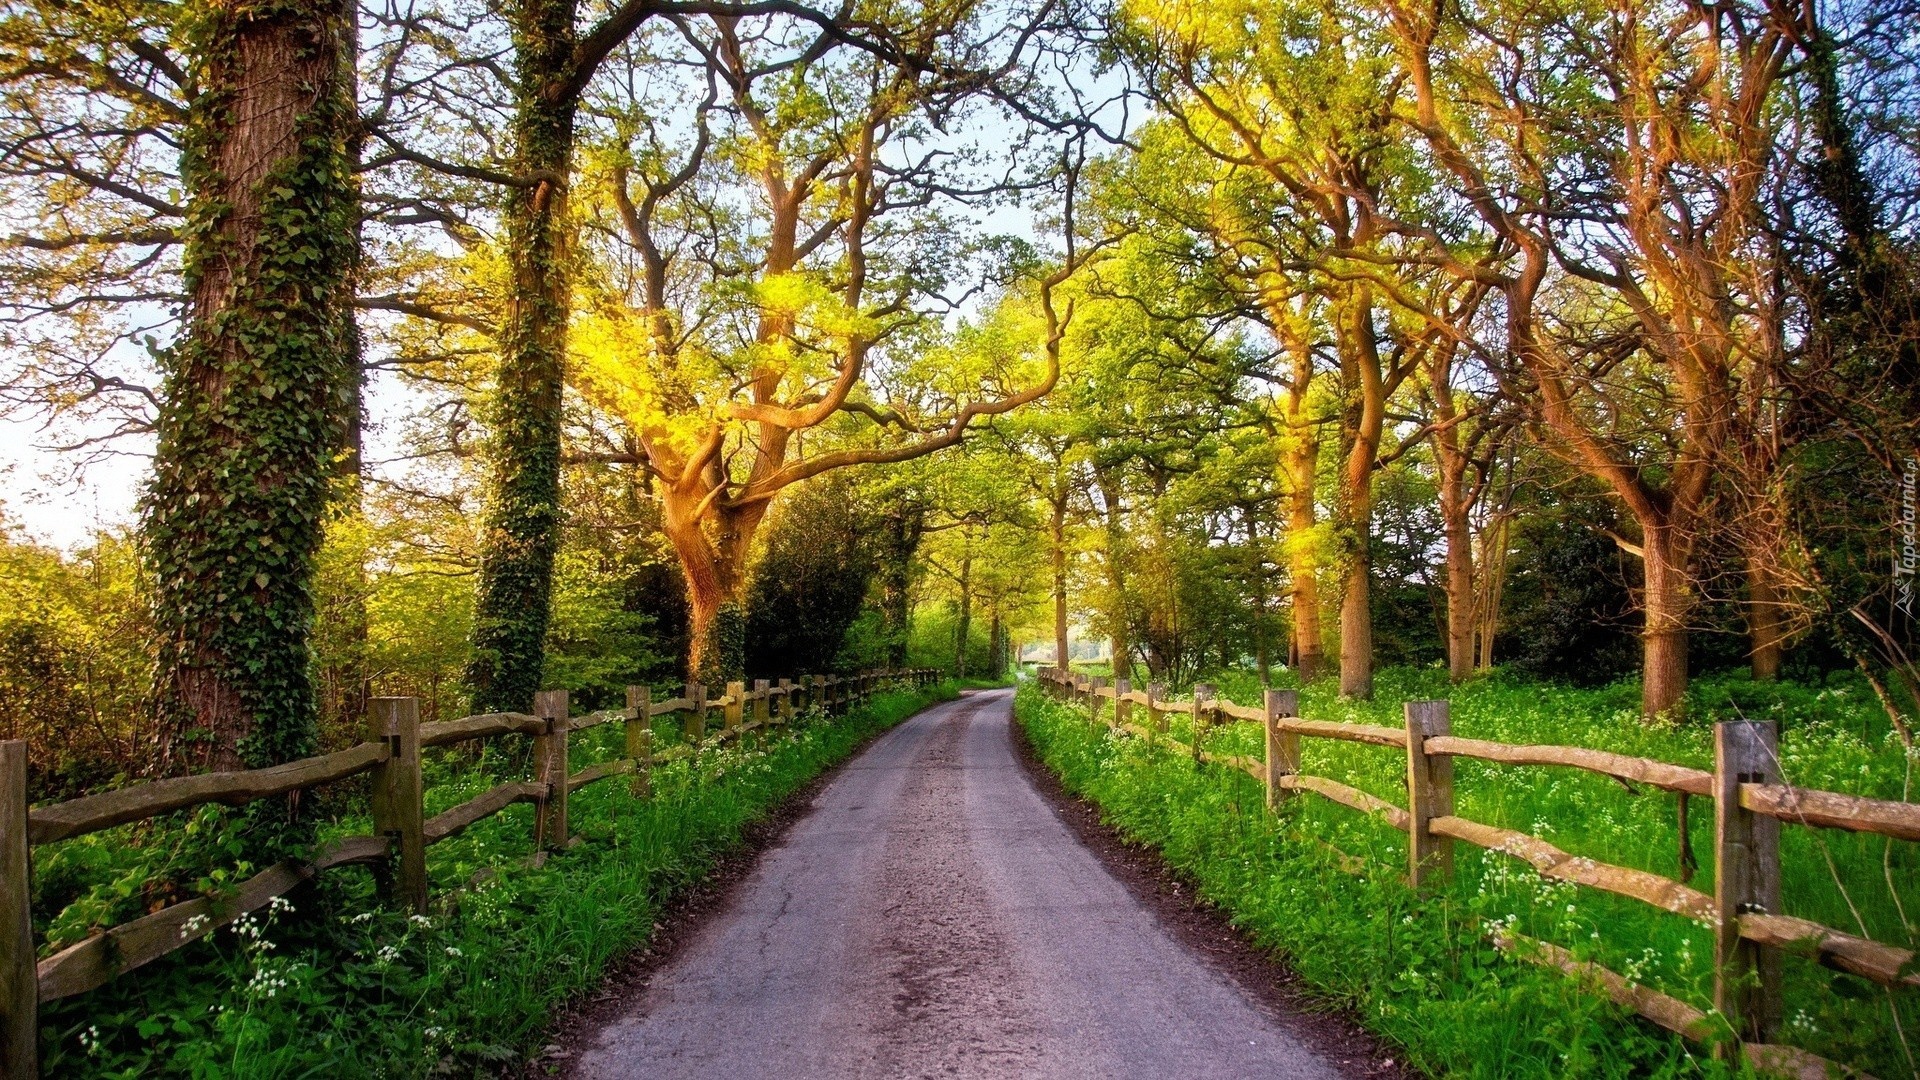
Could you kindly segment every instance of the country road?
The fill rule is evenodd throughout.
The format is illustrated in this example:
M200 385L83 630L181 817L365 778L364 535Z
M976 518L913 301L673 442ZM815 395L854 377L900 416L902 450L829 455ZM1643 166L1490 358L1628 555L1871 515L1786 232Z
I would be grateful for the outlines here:
M820 791L807 814L757 864L734 895L609 1023L583 1033L570 1074L576 1078L937 1077L1261 1077L1316 1080L1354 1075L1321 1054L1181 942L1082 845L1033 786L1011 745L1011 693L981 693L929 709L878 740Z

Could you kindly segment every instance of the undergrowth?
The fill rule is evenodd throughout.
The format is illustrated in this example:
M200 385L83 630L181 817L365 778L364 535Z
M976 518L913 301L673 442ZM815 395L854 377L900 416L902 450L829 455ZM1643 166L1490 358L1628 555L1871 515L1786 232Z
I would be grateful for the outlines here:
M570 824L585 842L532 867L532 807L517 805L428 850L436 914L412 917L378 905L371 873L355 867L330 871L313 887L87 994L51 1003L41 1011L43 1075L67 1078L245 1077L249 1080L352 1076L489 1076L511 1071L532 1056L563 1002L596 983L609 962L646 944L664 903L707 874L717 857L740 843L745 828L870 737L955 690L945 686L878 694L868 706L838 720L808 713L766 747L710 746L694 757L654 769L652 799L635 799L620 779L582 789L570 799ZM135 845L118 829L43 850L35 906L61 891L75 902L53 921L54 943L124 905L144 858L155 871L209 846L171 835ZM429 763L429 814L492 786L515 763L446 753ZM607 724L574 736L574 767L622 754L621 725ZM366 832L366 818L347 811L326 823L324 834Z
M1155 747L1088 725L1084 710L1051 702L1029 685L1017 697L1018 715L1046 763L1130 837L1153 846L1262 945L1280 954L1328 998L1352 1007L1370 1026L1407 1048L1413 1061L1434 1075L1474 1077L1725 1076L1705 1049L1640 1022L1564 975L1500 955L1488 941L1495 922L1562 946L1700 1007L1711 1006L1711 928L1627 899L1541 878L1519 860L1457 844L1455 878L1442 890L1421 900L1404 887L1405 836L1383 822L1304 794L1268 815L1260 785L1237 770L1193 765L1184 748ZM1321 684L1304 689L1302 715L1399 726L1401 701L1449 696L1456 734L1512 742L1590 746L1711 768L1710 727L1649 727L1606 691L1562 690L1494 679L1451 688L1422 671L1383 672L1374 702L1344 702ZM1456 804L1461 816L1533 833L1577 854L1675 876L1679 873L1675 798L1570 770L1508 767L1456 759ZM1912 845L1788 826L1782 843L1787 912L1905 946L1914 940L1906 915L1920 910L1920 855ZM1916 1075L1906 1044L1920 1024L1913 994L1891 995L1869 982L1789 957L1783 1041L1886 1078ZM1781 691L1784 715L1782 757L1788 779L1805 786L1900 798L1910 765L1898 744L1872 729L1843 691L1795 688ZM1405 752L1305 738L1303 771L1340 780L1404 806ZM1691 884L1711 893L1712 803L1694 799L1689 830L1701 867ZM1263 745L1258 724L1235 724L1210 733L1209 749L1259 756ZM1259 700L1258 682L1231 674L1217 679L1223 694L1244 704ZM1184 717L1172 715L1172 733L1185 736Z

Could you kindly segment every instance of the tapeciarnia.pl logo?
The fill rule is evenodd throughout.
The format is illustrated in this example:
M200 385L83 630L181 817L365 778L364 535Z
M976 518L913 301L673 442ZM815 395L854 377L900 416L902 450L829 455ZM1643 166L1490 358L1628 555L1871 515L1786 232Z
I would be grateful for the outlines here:
M1915 586L1916 569L1920 569L1920 546L1916 537L1916 487L1920 485L1920 457L1910 458L1901 476L1899 509L1897 514L1899 538L1895 554L1894 577L1896 608L1910 619L1914 618Z

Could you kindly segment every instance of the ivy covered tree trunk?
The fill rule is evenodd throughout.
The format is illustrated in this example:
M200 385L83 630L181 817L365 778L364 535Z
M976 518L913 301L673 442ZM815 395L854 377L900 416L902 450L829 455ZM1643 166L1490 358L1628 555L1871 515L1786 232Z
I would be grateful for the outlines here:
M264 766L302 756L314 747L317 706L310 671L314 567L344 434L355 366L340 313L353 256L356 191L348 141L354 125L352 9L334 0L281 0L270 4L193 2L187 19L195 92L188 114L180 167L189 205L183 268L189 305L184 336L166 355L154 473L143 504L143 535L158 636L156 688L161 767L170 770Z
M906 668L911 611L910 596L910 574L913 557L918 548L924 525L924 507L903 500L890 508L883 519L884 529L882 536L883 555L878 568L881 613L885 624L888 661L893 668Z
M490 432L485 448L488 480L471 657L465 677L475 712L527 711L542 679L544 643L550 616L552 575L561 521L561 409L570 295L569 259L572 240L567 187L574 141L575 96L564 87L573 70L575 0L521 0L512 8L518 87L514 122L515 172L523 183L510 189L505 212L510 295L501 324L498 375L484 411Z

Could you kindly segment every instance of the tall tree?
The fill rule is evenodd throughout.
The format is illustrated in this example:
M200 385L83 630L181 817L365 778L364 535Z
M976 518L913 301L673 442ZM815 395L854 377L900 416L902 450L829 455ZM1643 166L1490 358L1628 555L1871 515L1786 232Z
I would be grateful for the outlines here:
M760 525L781 490L833 469L911 460L960 443L974 424L1040 398L1057 380L1059 342L1071 313L1056 310L1051 297L1076 263L1071 241L1063 268L1014 285L1017 293L949 347L937 346L942 287L966 272L967 242L937 210L956 209L975 198L948 154L915 154L937 110L971 110L976 95L971 80L926 76L923 61L847 46L825 35L791 44L784 32L718 17L698 31L688 24L676 54L708 90L682 142L651 119L661 104L637 94L620 104L606 181L603 274L576 381L585 397L626 424L629 447L609 457L637 462L649 471L688 584L694 634L690 670L721 675L715 641L741 614L742 588ZM968 8L932 14L908 35L959 50L973 31Z
M193 9L188 23L193 97L186 121L181 171L188 200L183 260L189 312L183 339L161 356L165 375L154 474L144 501L143 539L153 582L163 754L175 764L228 768L286 761L311 750L316 704L309 669L313 568L357 374L350 331L342 317L354 250L356 190L349 144L354 127L354 21L350 8L331 0L256 7L211 4Z

